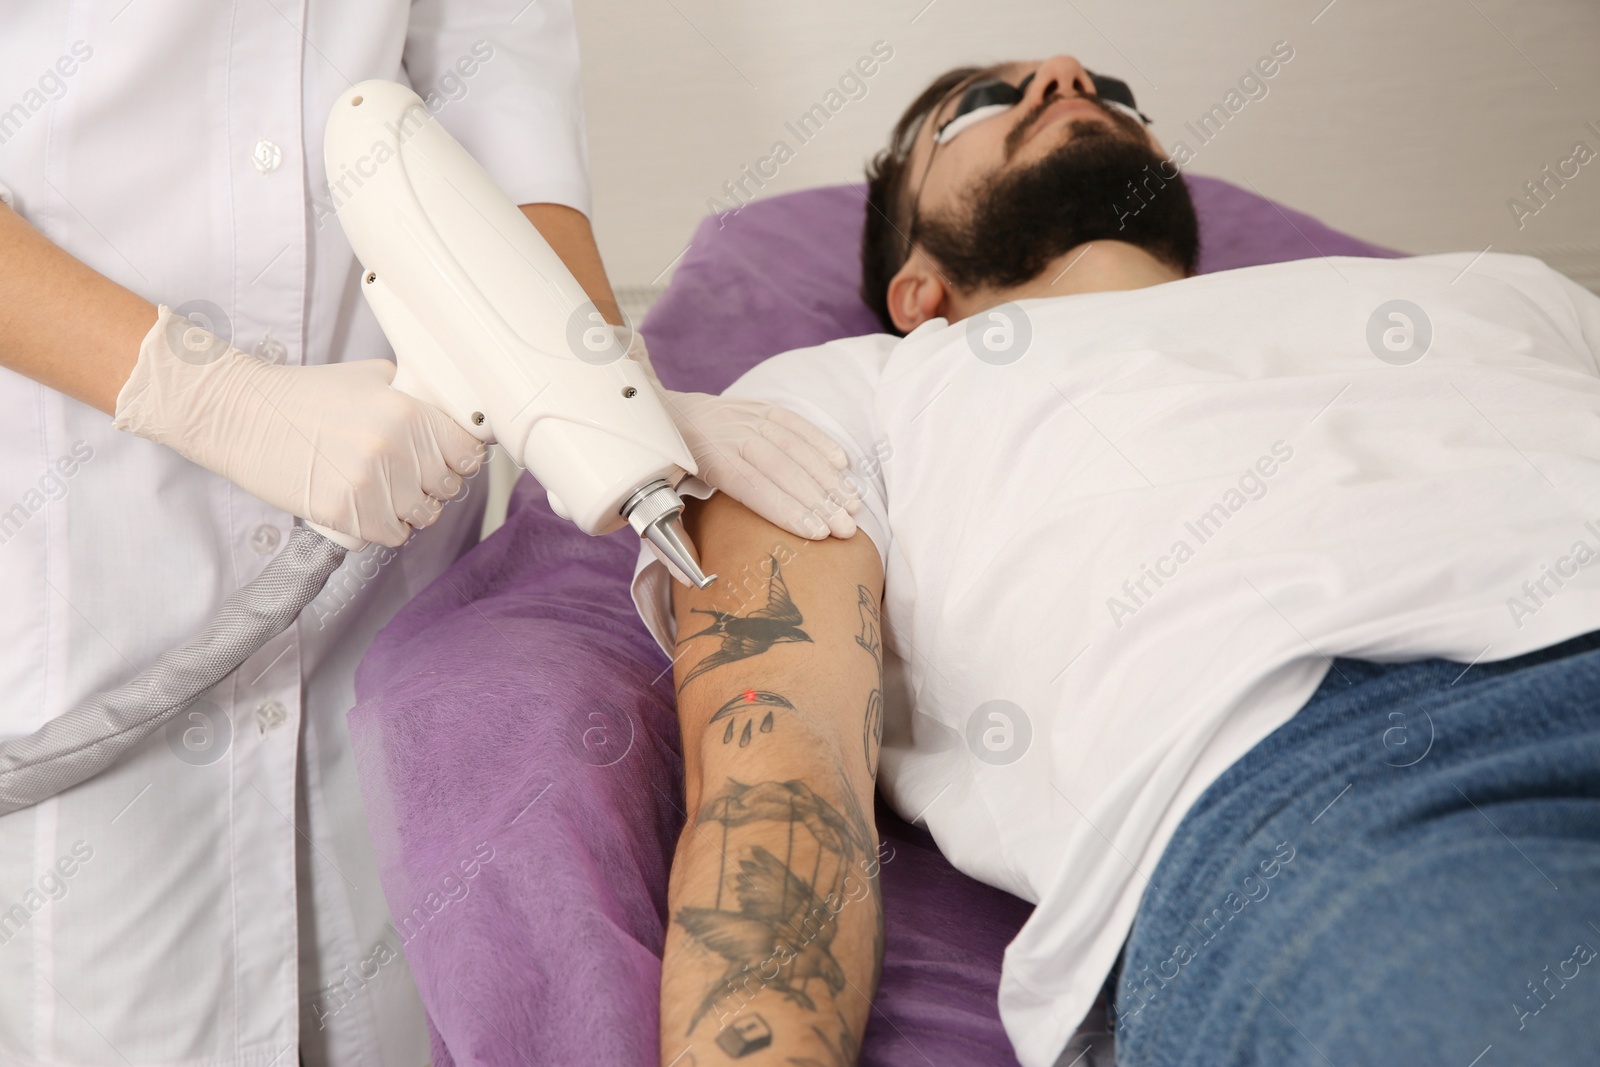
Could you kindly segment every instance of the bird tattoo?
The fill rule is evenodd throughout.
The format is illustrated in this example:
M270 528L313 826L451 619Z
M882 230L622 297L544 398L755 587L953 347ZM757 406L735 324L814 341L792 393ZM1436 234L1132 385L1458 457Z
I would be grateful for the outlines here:
M744 616L713 609L691 608L692 612L712 615L713 621L704 629L681 639L680 643L702 637L715 636L721 639L721 646L698 663L684 679L683 686L702 674L717 667L763 653L777 643L811 642L810 636L799 627L803 620L788 591L775 556L769 556L772 567L767 604Z
M830 949L837 927L834 914L809 885L766 849L757 845L741 863L735 886L740 910L682 907L675 918L692 937L728 961L728 967L705 998L690 1021L689 1032L720 998L740 988L734 980L758 972L765 987L813 1012L817 1007L806 988L813 979L821 979L833 995L841 992L847 980ZM767 978L767 970L777 966L776 977Z
M846 979L831 950L843 902L845 871L872 847L868 825L854 800L849 816L841 813L801 780L774 781L746 784L730 779L725 792L704 806L698 822L723 824L722 863L728 863L728 831L754 824L788 824L786 856L782 861L761 845L753 845L740 860L733 879L738 911L722 908L723 870L719 869L715 904L712 908L682 907L674 917L695 942L727 960L727 968L712 986L690 1022L688 1033L721 998L751 997L750 983L779 993L808 1010L816 1010L808 985L818 977L837 995ZM802 847L801 854L813 853L810 881L791 873L798 831L810 837L814 849ZM824 855L833 871L825 874Z

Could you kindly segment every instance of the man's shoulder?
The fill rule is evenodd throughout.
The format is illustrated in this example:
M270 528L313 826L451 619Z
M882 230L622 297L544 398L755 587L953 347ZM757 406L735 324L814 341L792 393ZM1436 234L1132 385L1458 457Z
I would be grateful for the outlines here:
M758 391L776 389L812 396L821 394L841 397L870 395L881 375L889 356L901 338L888 334L873 334L838 339L814 346L789 350L769 357L747 371L727 388L726 395L751 395Z

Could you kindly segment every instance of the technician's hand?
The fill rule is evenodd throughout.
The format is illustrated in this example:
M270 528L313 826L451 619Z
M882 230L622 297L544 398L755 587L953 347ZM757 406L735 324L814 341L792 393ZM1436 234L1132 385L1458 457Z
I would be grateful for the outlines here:
M397 548L417 528L429 526L486 456L484 446L441 411L390 387L396 366L384 359L314 366L276 366L254 359L161 305L156 324L144 338L134 370L117 397L114 426L168 446L193 461L233 481L267 503L357 538Z
M854 485L840 473L849 467L848 455L833 439L804 418L784 408L759 401L664 389L651 366L642 334L635 330L627 355L642 363L665 399L667 406L697 465L700 478L780 527L805 538L852 537L856 527L851 515L863 506Z

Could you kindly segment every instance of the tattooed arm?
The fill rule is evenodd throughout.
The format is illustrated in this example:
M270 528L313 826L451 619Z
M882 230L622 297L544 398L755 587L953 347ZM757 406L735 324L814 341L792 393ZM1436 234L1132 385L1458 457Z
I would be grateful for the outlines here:
M685 758L687 817L671 873L661 1007L661 1064L673 1067L849 1067L855 1063L881 966L883 948L878 843L871 813L882 718L881 563L867 534L809 542L774 526L723 494L690 503L685 523L707 569L722 576L705 591L673 585L678 644L675 667Z

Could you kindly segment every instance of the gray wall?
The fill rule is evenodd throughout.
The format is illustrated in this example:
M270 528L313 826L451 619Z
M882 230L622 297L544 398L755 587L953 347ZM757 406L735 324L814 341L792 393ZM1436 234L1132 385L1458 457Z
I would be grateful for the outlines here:
M1130 83L1164 144L1197 143L1182 127L1213 106L1280 39L1292 45L1296 56L1198 154L1188 169L1246 184L1357 235L1415 252L1492 248L1536 254L1595 288L1600 286L1600 158L1589 164L1520 229L1505 202L1582 140L1600 153L1600 4L1592 0L1400 0L1210 0L1116 3L1109 0L868 0L577 0L598 233L611 276L619 286L660 285L713 196L723 199L722 187L784 140L797 152L763 191L771 193L854 179L905 104L938 72L961 63L1066 53ZM784 125L815 104L880 39L894 55L867 83L865 98L849 102L803 147Z

